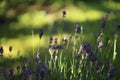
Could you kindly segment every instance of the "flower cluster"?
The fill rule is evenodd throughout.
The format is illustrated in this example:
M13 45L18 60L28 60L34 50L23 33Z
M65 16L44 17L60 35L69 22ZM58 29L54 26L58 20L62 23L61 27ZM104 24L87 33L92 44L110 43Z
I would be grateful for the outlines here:
M103 33L100 33L97 39L98 47L98 48L102 48L103 47L103 43L102 39L103 37Z
M108 62L107 64L103 64L102 60L99 59L96 54L93 53L91 46L89 43L83 43L80 47L80 48L77 54L77 57L79 57L83 55L85 55L84 58L85 59L91 60L90 61L94 64L91 64L95 66L89 66L92 68L89 70L95 70L98 75L99 76L106 74L107 74L107 76L103 78L99 77L100 79L101 80L101 79L105 80L103 79L108 80L110 80L114 77L116 73L115 68L112 64L112 62ZM82 65L81 63L80 65ZM86 57L88 58L85 58Z

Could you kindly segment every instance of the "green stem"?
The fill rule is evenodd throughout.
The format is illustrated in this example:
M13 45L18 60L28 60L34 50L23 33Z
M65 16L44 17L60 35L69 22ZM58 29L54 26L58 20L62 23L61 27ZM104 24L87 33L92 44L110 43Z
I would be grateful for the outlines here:
M32 34L33 42L33 58L34 56L34 30L32 30Z
M113 62L115 60L117 52L116 53L116 49L117 39L115 39L114 42L114 49L113 58Z

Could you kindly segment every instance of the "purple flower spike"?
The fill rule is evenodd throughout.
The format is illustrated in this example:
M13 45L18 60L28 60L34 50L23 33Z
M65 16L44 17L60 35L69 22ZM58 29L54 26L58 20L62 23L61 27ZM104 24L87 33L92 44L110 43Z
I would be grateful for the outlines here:
M38 50L35 56L36 63L37 62L40 60L40 54L39 56L40 52L39 54Z
M27 74L29 79L31 80L33 76L33 71L29 70L28 69Z
M0 46L0 56L3 56L4 51L2 46Z
M106 22L110 14L110 11L107 11L106 15L104 16L102 22L101 21L101 26L100 26L102 29L105 28L106 24Z
M88 55L91 51L92 53L91 46L91 45L86 43L84 44L83 45L83 49Z
M39 37L41 40L41 36L42 37L44 33L44 29L42 27L39 31Z
M90 58L92 62L96 62L97 58L96 58L95 54L92 54L92 56Z
M46 69L41 69L40 72L41 78L44 80L46 73Z
M9 76L10 80L14 80L14 69L10 68L12 69L9 69Z
M15 73L14 72L14 69L10 69L9 72L11 74Z

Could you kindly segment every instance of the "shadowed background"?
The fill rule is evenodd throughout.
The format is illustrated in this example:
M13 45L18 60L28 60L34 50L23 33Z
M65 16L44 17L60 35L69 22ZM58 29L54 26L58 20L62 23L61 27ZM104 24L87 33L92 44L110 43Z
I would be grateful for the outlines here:
M0 45L4 47L4 56L5 58L9 57L9 46L12 46L13 48L12 54L12 58L17 59L17 53L20 53L21 56L26 56L30 57L34 54L32 53L33 45L33 41L34 39L34 44L35 52L39 47L40 49L40 53L44 53L44 51L47 55L47 51L45 51L49 46L48 44L50 35L54 35L56 37L62 38L64 34L70 34L74 32L74 23L77 22L81 26L83 26L83 39L88 42L90 42L93 46L96 45L96 40L98 35L100 31L100 23L103 17L107 11L111 11L105 30L106 37L105 43L106 43L110 40L106 38L108 37L107 36L111 37L111 39L113 39L114 33L118 31L119 33L117 26L119 25L120 17L120 4L119 0L105 0L101 1L91 0L92 1L86 0L87 1L81 0L0 0ZM40 41L39 39L39 34L38 36L39 30L40 28L44 28L44 34ZM120 57L119 53L120 51L120 43L118 38L117 50L118 56L116 57L116 64L119 56ZM62 13L63 10L66 10L66 16L63 20ZM34 30L34 38L33 40L32 34L32 30ZM67 22L64 26L63 21ZM117 65L117 67L120 67L120 65ZM113 51L112 48L111 51Z

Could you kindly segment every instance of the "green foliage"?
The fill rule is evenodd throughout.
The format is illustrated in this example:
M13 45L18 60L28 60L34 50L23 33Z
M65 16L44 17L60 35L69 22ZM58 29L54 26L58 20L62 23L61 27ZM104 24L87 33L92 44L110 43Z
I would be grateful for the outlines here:
M4 75L0 73L0 79L4 80L4 78L9 79L8 71L11 67L15 69L14 74L16 80L24 77L21 70L20 73L16 71L16 66L27 66L27 69L33 70L34 72L33 76L33 80L38 78L36 75L37 71L36 67L37 61L36 63L35 56L36 56L35 52L40 52L40 70L45 69L47 73L44 80L83 80L87 79L92 80L96 80L100 78L105 79L109 77L110 73L111 67L115 67L115 76L111 80L119 80L120 68L119 60L120 54L119 55L120 49L120 38L117 36L120 36L120 30L118 26L119 24L120 13L119 6L120 3L112 2L112 0L100 1L100 5L96 0L72 0L69 2L66 0L57 0L59 1L51 0L2 0L0 3L0 45L4 47L4 51L3 57L0 57L0 72L4 70L8 72ZM92 62L91 58L85 50L85 49L80 50L81 45L83 47L85 43L91 45L91 50L95 55L98 61ZM109 10L111 12L105 26L104 30L100 28L100 23L105 14ZM41 39L38 38L39 28L44 28L44 33ZM8 52L8 48L9 44L13 46L13 52ZM62 12L64 8L67 14L63 19ZM83 32L78 33L76 29L79 27L82 28ZM98 45L101 40L103 44L102 48L98 48ZM51 35L53 38L52 44L49 44L49 39ZM58 44L54 43L54 39L58 38ZM75 22L78 23L77 28L74 24ZM44 77L39 74L39 78ZM65 38L67 41L62 42ZM101 39L97 41L98 37ZM57 46L61 49L55 48ZM67 37L63 37L67 35ZM113 60L113 56L115 56L114 58ZM102 33L102 38L101 36Z

